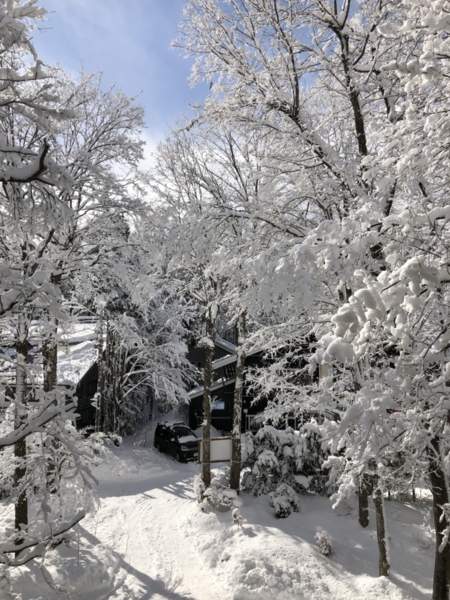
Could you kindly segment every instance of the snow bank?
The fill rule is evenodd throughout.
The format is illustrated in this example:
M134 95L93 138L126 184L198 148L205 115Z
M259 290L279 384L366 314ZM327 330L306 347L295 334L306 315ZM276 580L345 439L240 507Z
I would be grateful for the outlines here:
M91 548L81 547L79 552L75 543L72 548L62 544L54 550L47 553L41 567L44 578L50 587L54 590L70 597L96 598L112 590L115 572L118 567L118 558L114 556L113 551L104 545L99 545Z
M184 524L185 531L209 568L214 569L217 578L223 581L224 588L233 591L232 600L361 600L378 600L382 599L397 600L408 600L410 596L386 578L377 578L366 575L356 576L331 560L321 555L320 550L297 536L289 535L278 528L245 522L243 530L233 527L230 514L204 513L194 509Z
M275 519L266 497L243 494L238 498L244 502L240 510L243 520L243 531L233 519L231 511L202 513L194 499L191 480L201 472L202 466L193 463L181 464L151 447L136 449L134 436L126 437L121 448L113 448L115 459L95 468L95 473L101 482L99 489L101 504L97 513L89 515L76 530L69 547L60 546L46 556L42 570L39 560L9 571L8 579L0 577L0 600L60 600L66 598L89 600L193 599L204 600L425 600L431 597L434 550L433 535L423 521L424 509L430 511L430 498L411 506L392 501L386 503L386 516L392 554L392 580L376 577L378 561L375 525L372 508L369 528L361 528L353 511L339 517L332 509L329 499L308 494L302 498L301 512L293 514L288 520ZM335 548L332 557L324 557L316 546L316 535L326 529ZM14 520L13 506L0 513L0 526L5 531L10 530ZM78 562L78 532L80 532L80 558ZM214 469L215 478L222 473L222 469Z
M22 567L10 570L8 578L0 579L0 600L15 598L19 600L58 600L65 598L88 600L106 600L112 598L116 589L120 587L125 574L120 562L120 556L109 547L103 544L92 546L85 538L81 538L79 551L77 539L73 536L72 540L67 544L63 543L52 550L47 552L41 565L38 561L33 561Z
M210 430L210 436L211 438L218 437L222 437L222 435L216 428L211 425ZM203 427L200 427L193 432L196 434L197 438L203 438Z

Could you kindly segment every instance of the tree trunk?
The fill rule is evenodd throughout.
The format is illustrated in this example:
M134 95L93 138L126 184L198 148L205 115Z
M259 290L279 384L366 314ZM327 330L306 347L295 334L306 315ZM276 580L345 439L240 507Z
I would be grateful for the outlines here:
M103 417L104 431L106 433L112 433L113 429L112 406L113 402L114 388L114 337L109 323L107 321L106 330L105 361L104 364L104 394L103 405L104 413Z
M123 397L123 384L126 373L127 352L122 346L117 332L110 332L109 338L108 359L108 368L107 377L108 383L105 406L106 410L106 424L105 431L116 434L120 433L121 429L120 425Z
M57 380L57 344L52 334L52 338L45 341L43 345L43 358L44 380L43 388L45 392L51 392L56 388Z
M376 464L373 460L371 466L372 474L373 496L373 500L375 508L378 547L379 553L379 576L388 576L389 574L390 566L388 556L388 547L387 542L384 509L384 502L383 493L379 486L379 478L376 471Z
M57 322L53 320L51 323L48 335L44 342L42 347L44 380L43 383L43 389L45 393L53 392L56 388L57 384L57 344L56 340L57 330ZM55 462L50 462L48 466L46 478L48 491L52 493L56 493L58 486L57 477L58 479L58 469ZM53 450L57 450L57 443L53 440Z
M19 315L18 322L18 338L16 344L17 361L16 368L16 392L15 397L16 403L15 426L16 430L26 419L27 413L26 409L27 401L27 377L26 364L28 353L28 329L24 315ZM19 493L15 507L15 529L16 533L27 530L28 524L28 502L26 488ZM26 475L26 469L25 460L27 455L26 438L16 443L14 447L14 454L19 463L16 467L15 472L15 487L19 489ZM18 551L16 558L20 553Z
M104 340L103 339L103 321L100 317L97 327L96 332L97 356L97 367L98 371L97 386L97 397L96 420L96 431L99 432L103 430L104 424L104 398L105 376L105 367L103 351Z
M440 550L445 531L450 525L443 511L443 506L449 503L449 497L447 481L442 465L439 436L437 434L431 441L427 450L428 458L428 471L430 480L433 499L433 512L436 536L436 545L432 600L449 600L450 570L450 545L446 544L442 550Z
M370 492L370 477L367 473L363 473L360 477L360 485L358 497L359 511L359 522L362 527L368 527L369 523L369 515L368 500Z
M237 352L233 416L232 443L232 456L230 474L230 488L239 491L241 470L241 440L242 418L242 405L244 378L245 360L246 356L243 347L245 339L245 312L238 317L237 324Z
M115 428L114 433L119 433L119 429L121 414L124 409L123 407L124 399L124 382L126 373L127 363L127 351L119 343L118 348L118 362L119 370L118 375L116 400L115 409Z
M211 316L209 309L205 320L206 330L206 338L204 346L205 350L204 381L203 412L203 438L202 442L203 448L203 481L206 488L210 487L211 479L211 445L210 441L211 415L211 396L212 374L213 369L212 365L214 354L214 349L213 332L214 322Z
M56 389L57 383L57 335L58 321L49 315L49 331L42 348L43 358L44 382L43 387L45 393L50 392ZM59 286L61 282L61 275L57 275L51 274L51 283L56 286Z

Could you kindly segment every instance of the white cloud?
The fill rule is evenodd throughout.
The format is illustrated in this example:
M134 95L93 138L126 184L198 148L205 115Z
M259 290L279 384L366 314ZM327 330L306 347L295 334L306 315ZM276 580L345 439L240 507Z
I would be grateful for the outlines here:
M74 73L78 71L82 61L87 72L101 70L103 74L103 84L105 88L115 84L130 96L139 94L138 101L144 106L146 113L146 122L149 128L146 162L151 162L150 151L169 129L171 123L186 111L187 103L201 100L203 92L189 88L187 81L190 62L182 59L181 54L169 49L170 42L175 36L178 23L182 16L183 0L38 0L50 12L41 32L35 32L34 41L41 60L48 64L60 64L64 70Z
M142 137L146 143L144 150L144 159L141 163L141 168L145 169L149 169L154 166L154 157L151 155L156 151L158 143L162 140L163 134L155 135L151 134L148 130L144 130L142 136Z

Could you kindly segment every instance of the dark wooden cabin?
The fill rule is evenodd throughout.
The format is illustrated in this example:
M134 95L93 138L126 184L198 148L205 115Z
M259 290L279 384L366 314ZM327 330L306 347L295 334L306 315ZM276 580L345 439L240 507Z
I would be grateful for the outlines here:
M234 398L236 363L236 346L217 336L215 340L215 351L213 365L212 403L212 426L223 433L231 432L233 419ZM267 405L267 401L261 401L257 404L253 403L254 399L244 384L242 424L242 432L258 429L260 425L257 419L257 415L262 412ZM203 419L203 385L199 385L189 392L190 399L189 412L189 426L194 430L200 427ZM201 348L189 347L188 357L193 366L201 371L204 363L204 350ZM246 367L259 366L262 358L260 352L256 352L247 357L245 363Z
M96 410L92 404L97 388L98 370L96 362L97 352L95 345L95 319L86 319L72 326L70 330L66 332L64 342L58 348L57 378L59 386L70 388L75 385L76 390L75 394L77 398L76 423L77 429L95 425ZM0 363L0 408L7 408L14 393L15 379L14 363L3 359ZM42 365L42 355L39 341L29 344L27 362L38 367ZM42 385L42 375L38 375L29 386L30 392L29 400L33 402L34 395L32 390L37 386ZM1 348L2 353L13 359L15 358L15 347L6 345Z

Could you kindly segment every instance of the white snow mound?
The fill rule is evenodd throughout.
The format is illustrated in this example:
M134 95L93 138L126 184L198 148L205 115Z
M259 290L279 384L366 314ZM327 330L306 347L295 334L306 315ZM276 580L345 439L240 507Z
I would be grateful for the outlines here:
M77 597L88 598L97 598L113 589L115 573L118 567L118 560L111 549L103 544L91 548L81 547L79 551L76 547L68 548L64 543L54 550L47 553L41 568L45 580L52 589L71 598Z
M230 523L221 521L215 513L204 514L195 509L184 525L190 529L190 535L206 563L215 570L218 578L222 580L233 594L233 600L362 600L379 600L383 599L396 600L406 600L412 598L386 578L377 578L366 575L356 576L348 572L330 559L321 555L319 549L298 537L285 534L276 528L253 525L246 523L242 531Z
M211 424L210 431L210 436L211 438L222 437L221 433L214 427ZM203 438L203 427L200 427L193 432L196 434L197 438Z

